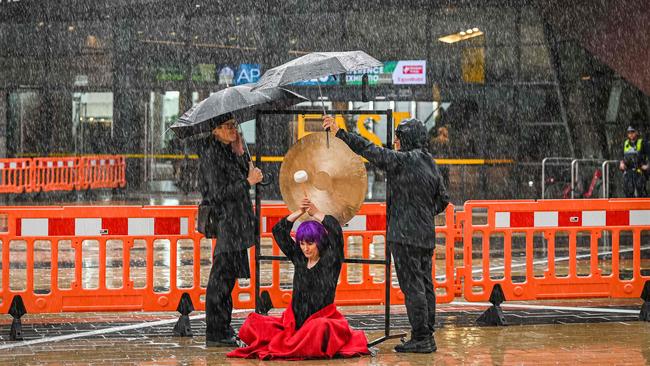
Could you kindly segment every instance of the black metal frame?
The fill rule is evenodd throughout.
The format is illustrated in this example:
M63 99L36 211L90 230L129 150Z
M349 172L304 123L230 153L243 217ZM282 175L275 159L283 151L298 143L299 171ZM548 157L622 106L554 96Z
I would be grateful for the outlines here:
M391 257L388 245L387 238L385 241L385 260L357 259L351 259L345 258L343 263L368 264L381 264L385 265L385 316L384 336L381 337L368 343L369 348L390 339L405 337L405 333L390 334L390 309L391 267ZM256 237L255 246L255 304L256 312L259 312L258 298L260 294L260 261L265 260L277 260L288 261L288 258L281 256L265 256L261 255L261 201L259 185L255 185L255 192ZM258 166L261 162L261 151L262 141L260 141L258 132L261 128L261 115L289 115L312 114L320 114L319 110L297 110L257 110L255 134L256 138L255 163ZM388 128L386 138L388 148L392 149L393 119L393 112L391 108L386 110L334 110L326 111L330 114L359 115L364 114L386 115ZM386 218L387 222L385 227L388 227L388 212ZM388 189L387 191L387 202L388 200ZM386 182L388 185L388 177Z

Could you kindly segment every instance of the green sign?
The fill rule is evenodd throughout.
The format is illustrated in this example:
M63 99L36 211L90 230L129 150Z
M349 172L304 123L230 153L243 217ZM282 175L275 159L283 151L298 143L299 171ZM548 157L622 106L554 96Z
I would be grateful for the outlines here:
M157 69L156 78L157 81L181 81L185 79L181 69L177 66L168 66L166 67L160 67Z
M357 71L346 74L346 85L361 85L363 75L368 73L368 85L382 85L380 84L398 85L426 84L426 60L401 60L399 61L387 61L383 63L383 66L367 69Z

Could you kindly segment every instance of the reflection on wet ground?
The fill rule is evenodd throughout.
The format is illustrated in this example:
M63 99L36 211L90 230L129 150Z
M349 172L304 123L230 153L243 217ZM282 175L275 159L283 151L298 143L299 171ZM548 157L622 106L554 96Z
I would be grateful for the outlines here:
M435 333L438 349L437 353L425 355L393 353L392 348L399 340L390 340L378 346L379 355L343 360L317 361L304 361L299 364L312 365L408 365L459 364L495 365L518 364L618 364L640 365L650 363L650 323L630 321L586 324L527 325L503 327L484 327L445 325ZM202 327L195 328L195 338L169 337L172 325L163 328L145 328L141 330L107 334L62 341L22 346L18 343L0 342L0 347L8 347L0 355L0 364L96 364L179 365L251 365L268 364L255 360L225 359L226 349L205 349ZM63 334L95 330L97 325L113 317L109 315L90 314L86 322L72 323L75 316L84 319L84 314L76 315L67 314L54 319L52 315L30 320L26 326L26 335L33 337L52 337L57 335L57 328ZM355 311L348 311L346 315L353 327L366 329ZM145 315L114 316L113 322L147 320ZM30 334L30 327L35 321L46 330L43 334ZM369 339L374 339L382 335L380 331L370 330L366 332ZM384 320L375 309L366 319ZM234 322L239 326L246 314L238 314ZM8 322L0 328L3 334L8 330ZM297 364L285 362L272 362L271 364ZM399 328L405 328L407 323L403 322ZM165 318L171 314L157 314ZM446 312L441 312L440 316L445 318Z

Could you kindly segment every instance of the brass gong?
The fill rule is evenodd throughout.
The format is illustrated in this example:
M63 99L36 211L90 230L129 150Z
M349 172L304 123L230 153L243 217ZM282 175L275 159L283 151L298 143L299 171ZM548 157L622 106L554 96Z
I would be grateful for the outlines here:
M344 142L331 136L328 149L326 142L326 132L318 132L306 136L297 141L289 150L283 160L280 171L280 188L283 199L291 211L297 210L305 193L323 213L334 216L343 225L356 215L365 199L367 188L367 175L365 166L360 156L356 155ZM303 183L295 183L294 174L302 170L307 173L307 181Z

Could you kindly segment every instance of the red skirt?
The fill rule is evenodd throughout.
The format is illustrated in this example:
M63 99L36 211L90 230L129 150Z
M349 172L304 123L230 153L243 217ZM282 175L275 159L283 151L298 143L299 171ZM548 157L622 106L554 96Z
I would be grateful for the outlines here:
M249 346L236 349L227 354L228 357L270 359L282 359L299 360L315 358L351 357L369 354L366 335L361 331L350 329L348 321L338 312L334 304L330 304L309 317L300 329L295 330L295 319L290 305L279 318L252 313L248 317L239 331L239 338Z

